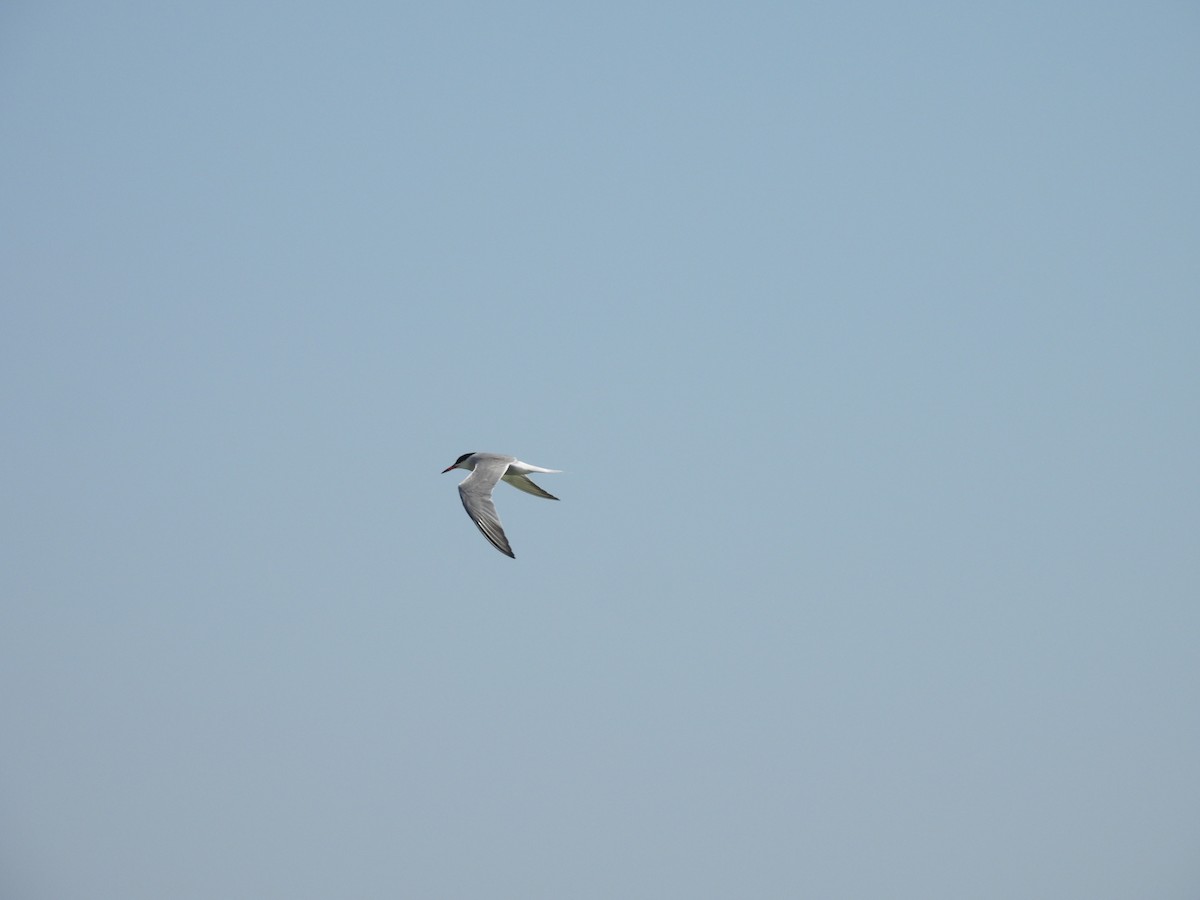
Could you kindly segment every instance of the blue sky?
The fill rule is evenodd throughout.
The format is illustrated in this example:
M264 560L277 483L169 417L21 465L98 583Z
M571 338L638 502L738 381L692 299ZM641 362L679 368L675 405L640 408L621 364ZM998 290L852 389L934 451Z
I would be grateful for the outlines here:
M1196 896L1200 834L1200 478L1200 217L1200 14L1184 3L839 4L101 4L9 3L0 15L0 409L5 420L0 614L0 879L11 898L662 897L1118 898ZM498 555L470 525L444 467L469 450L492 450L565 471L541 480L563 502L547 504L501 485L495 498L518 559Z

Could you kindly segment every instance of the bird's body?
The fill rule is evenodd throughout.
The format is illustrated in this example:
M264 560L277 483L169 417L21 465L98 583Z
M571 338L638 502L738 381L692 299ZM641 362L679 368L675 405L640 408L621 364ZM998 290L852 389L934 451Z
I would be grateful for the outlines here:
M491 495L496 484L501 480L525 492L546 499L559 500L526 477L532 473L557 473L561 471L527 464L511 456L482 452L464 453L450 466L443 470L443 474L457 468L470 470L471 474L459 484L458 489L465 509L482 534L496 549L510 557L515 558L497 515Z

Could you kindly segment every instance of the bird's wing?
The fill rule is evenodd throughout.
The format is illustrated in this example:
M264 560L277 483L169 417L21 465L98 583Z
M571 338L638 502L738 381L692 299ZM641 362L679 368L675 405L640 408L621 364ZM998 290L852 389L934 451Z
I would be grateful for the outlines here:
M524 475L514 473L510 470L503 475L502 479L507 483L523 491L531 494L535 496L547 499L557 500L560 499L547 492Z
M491 496L494 487L506 470L508 463L503 460L488 460L477 463L475 469L459 484L458 488L465 510L487 540L497 549L511 558L515 558L499 519Z

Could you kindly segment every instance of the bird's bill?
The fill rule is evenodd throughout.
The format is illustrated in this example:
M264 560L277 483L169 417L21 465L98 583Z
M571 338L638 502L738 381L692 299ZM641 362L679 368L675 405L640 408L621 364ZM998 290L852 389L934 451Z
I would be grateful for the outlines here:
M444 474L456 468L456 464L452 464L452 465L443 470L442 469L442 474Z

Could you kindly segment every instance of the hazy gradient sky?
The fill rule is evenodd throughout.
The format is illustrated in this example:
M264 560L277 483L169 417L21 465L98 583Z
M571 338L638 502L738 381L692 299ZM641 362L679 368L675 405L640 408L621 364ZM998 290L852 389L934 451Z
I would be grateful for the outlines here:
M7 3L0 12L0 407L3 420L0 607L0 885L5 900L420 898L1195 899L1200 881L1200 11L1193 3ZM565 471L541 480L562 502L546 503L501 485L495 497L518 559L493 551L465 517L446 465L468 450L492 450Z

